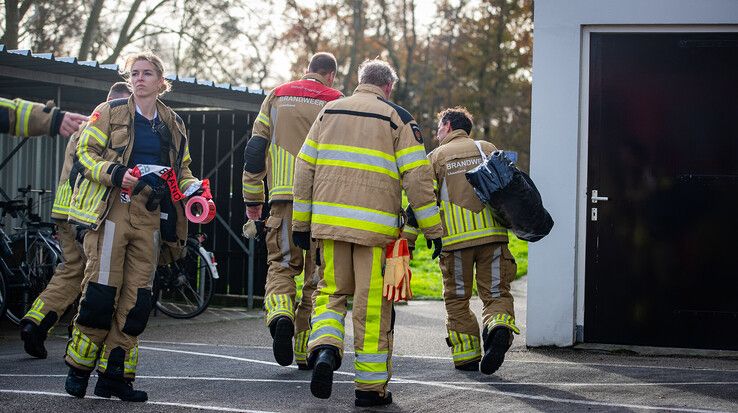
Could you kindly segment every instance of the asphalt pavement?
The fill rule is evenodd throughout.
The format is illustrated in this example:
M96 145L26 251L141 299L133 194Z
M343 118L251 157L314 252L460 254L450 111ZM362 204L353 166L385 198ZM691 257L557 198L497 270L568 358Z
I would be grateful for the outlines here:
M525 312L526 284L525 279L514 284L517 318L523 333L517 337L502 367L494 375L486 376L476 372L460 372L453 368L445 341L443 302L419 301L398 307L391 388L396 403L376 411L406 412L440 412L543 411L548 412L613 411L738 412L738 357L639 356L628 352L597 351L566 348L527 349L525 345ZM273 361L269 334L260 311L212 309L192 320L173 320L161 315L153 318L141 339L139 373L134 387L148 391L150 401L141 405L94 397L92 392L96 378L92 376L87 398L80 400L67 395L63 387L67 369L62 360L65 344L63 326L46 342L50 357L45 360L32 359L24 353L16 328L4 321L0 326L0 412L182 412L191 411L280 412L291 411L324 412L353 411L353 356L350 343L341 370L336 371L332 397L327 400L313 398L309 391L310 372L279 366ZM479 315L481 303L475 299L473 305ZM351 331L350 317L347 317L347 333ZM353 342L348 333L347 343Z

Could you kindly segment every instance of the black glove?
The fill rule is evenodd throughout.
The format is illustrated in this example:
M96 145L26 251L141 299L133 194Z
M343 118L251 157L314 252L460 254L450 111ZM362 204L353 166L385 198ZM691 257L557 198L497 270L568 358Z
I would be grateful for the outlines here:
M432 259L434 259L441 255L442 247L442 240L439 236L439 238L431 239L427 239L427 248L429 249L433 249Z
M155 211L159 206L163 198L169 194L167 186L160 186L156 187L152 187L152 189L145 206L148 211Z
M76 230L75 239L79 244L83 244L85 235L87 234L88 230L86 227L80 226L76 226Z
M405 211L405 212L407 216L407 225L411 226L415 228L419 228L419 226L413 210L410 205L408 206Z
M119 188L122 188L122 183L125 173L127 172L128 168L121 164L116 164L113 171L111 175L111 181L113 185Z
M293 243L300 248L304 250L310 250L310 231L302 232L298 231L294 231L292 237Z

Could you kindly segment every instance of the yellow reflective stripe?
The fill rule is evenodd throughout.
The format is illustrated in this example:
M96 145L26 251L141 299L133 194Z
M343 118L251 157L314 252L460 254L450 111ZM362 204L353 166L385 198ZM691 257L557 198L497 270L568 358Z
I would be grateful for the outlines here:
M264 306L267 313L266 321L267 325L276 317L281 315L286 316L293 320L294 316L294 303L292 298L287 294L269 294L264 301Z
M259 185L252 185L244 183L242 185L242 189L244 193L256 194L260 194L263 193L263 182Z
M13 100L8 99L4 98L0 98L0 106L5 107L13 111L17 108L17 103Z
M28 312L25 314L24 318L29 318L35 320L39 323L43 320L44 314L41 312L44 306L44 302L40 298L36 298Z
M95 166L98 163L89 155L88 150L89 139L92 134L86 129L83 132L78 145L77 152L78 158L83 165L84 166L91 171L93 171Z
M383 298L382 294L383 280L382 275L381 260L384 248L380 247L372 247L372 253L371 276L365 312L365 330L362 351L375 353L379 351L379 340L381 328L382 308L382 302ZM386 371L386 363L384 369Z
M260 113L257 116L257 121L259 121L263 123L265 125L269 127L270 125L269 117L263 113L262 112L258 112Z
M270 196L277 195L283 195L287 194L291 195L293 192L293 188L290 184L290 186L280 186L272 188L269 192Z
M29 123L30 117L33 107L32 103L20 100L17 107L16 112L16 135L23 137L28 136L29 130Z
M108 140L108 136L104 133L98 128L96 126L88 125L84 132L86 132L95 138L96 141L103 147L107 146Z
M382 151L372 149L353 146L336 144L318 144L315 146L319 151L324 150L331 150L341 152L353 153L372 156L384 159L390 162L396 162L395 157Z
M416 228L409 225L405 225L405 226L403 229L403 231L409 234L416 235L420 234L419 233L419 230Z
M185 146L185 152L183 158L183 162L186 162L191 161L191 157L189 149L189 145Z
M415 216L420 228L428 228L440 224L440 218L439 209L437 205L433 202L422 206L414 210Z
M395 179L399 180L399 174L385 168L372 165L368 165L354 162L337 160L318 159L315 163L318 165L327 166L332 166L363 170L371 172L381 173L385 175L389 176Z
M52 212L62 214L66 214L69 209L70 201L71 201L72 189L66 180L65 183L58 187L57 190L52 208Z
M420 145L416 145L396 152L395 154L400 173L402 173L420 166L429 165L424 146Z
M519 328L515 325L515 321L513 316L507 314L497 313L487 324L488 331L489 331L498 326L504 326L510 329L517 334L521 334Z
M133 348L129 350L129 357L124 363L124 374L128 374L135 375L138 362L138 346L134 346Z
M88 337L76 327L74 327L70 341L66 353L74 362L84 367L92 369L94 367L99 347ZM101 365L103 365L103 359L101 359ZM106 365L107 360L104 360Z
M447 236L442 239L443 244L448 246L456 244L462 242L481 238L491 236L498 236L496 235L508 236L507 229L503 228L486 228L478 230L464 232L453 236Z
M188 187L192 184L198 181L198 179L194 178L188 178L186 179L182 179L179 183L179 187L182 192L185 192Z

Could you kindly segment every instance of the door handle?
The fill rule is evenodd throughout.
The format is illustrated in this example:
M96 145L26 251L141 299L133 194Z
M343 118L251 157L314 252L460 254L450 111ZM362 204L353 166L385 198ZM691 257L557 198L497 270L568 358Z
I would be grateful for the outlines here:
M607 201L610 199L606 196L599 196L598 191L599 190L592 190L591 199L591 203L595 204L599 202L600 201Z

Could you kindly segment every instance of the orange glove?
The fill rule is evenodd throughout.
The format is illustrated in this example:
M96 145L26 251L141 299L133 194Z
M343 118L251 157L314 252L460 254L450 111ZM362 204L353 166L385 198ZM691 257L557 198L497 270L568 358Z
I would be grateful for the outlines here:
M411 278L411 272L409 267L410 255L406 239L401 238L387 245L386 252L386 260L383 283L383 296L389 300L395 302L403 300L408 300L412 298L412 292L410 284Z

